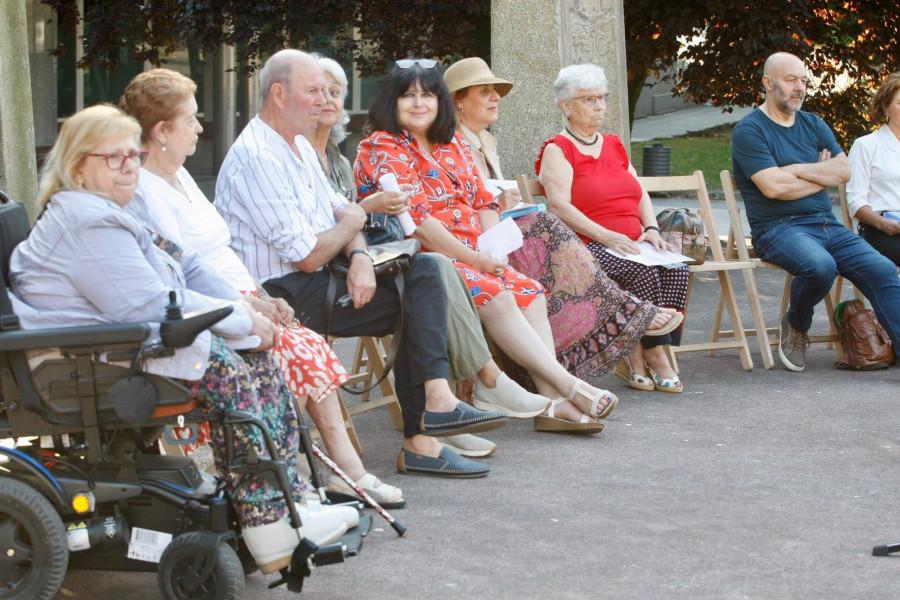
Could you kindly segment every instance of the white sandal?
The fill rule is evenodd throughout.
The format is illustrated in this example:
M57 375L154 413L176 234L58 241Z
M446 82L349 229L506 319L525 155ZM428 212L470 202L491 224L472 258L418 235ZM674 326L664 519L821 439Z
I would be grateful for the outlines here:
M367 472L364 476L355 482L357 486L361 488L379 504L385 509L394 509L403 508L406 504L401 489L379 480L373 475ZM327 490L355 496L356 492L344 481L334 474L329 474L327 480Z
M613 394L606 390L599 390L597 394L592 396L582 387L585 383L580 380L577 380L568 395L567 399L575 405L574 398L579 393L591 400L591 406L588 415L601 419L607 417L613 410L617 404L618 398ZM599 403L605 397L609 398L606 405L598 414Z

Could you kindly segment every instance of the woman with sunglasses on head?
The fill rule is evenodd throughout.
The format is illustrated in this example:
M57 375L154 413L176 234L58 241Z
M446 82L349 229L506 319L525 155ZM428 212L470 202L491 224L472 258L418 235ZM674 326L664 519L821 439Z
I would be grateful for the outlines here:
M337 387L348 379L347 373L332 349L322 337L293 320L293 311L284 300L268 296L252 277L229 245L231 239L227 224L207 199L183 165L187 157L194 154L199 135L204 130L197 120L196 85L190 78L169 69L154 69L137 75L127 86L120 102L121 107L139 121L142 127L142 146L148 153L134 201L126 208L137 218L162 231L181 245L201 254L209 265L232 283L252 306L278 323L282 343L274 351L288 386L314 421L333 460L363 489L386 508L399 508L405 505L401 489L386 483L366 471L347 434L336 393ZM329 474L329 485L337 491L353 494L352 489L335 476Z
M17 310L25 327L43 328L114 323L157 322L163 319L172 289L176 291L185 312L221 306L224 299L232 301L233 313L200 335L191 346L176 350L174 356L147 360L144 371L177 379L203 404L214 411L245 411L260 419L270 432L289 482L294 502L301 503L306 487L296 472L299 437L298 420L286 383L269 349L278 344L278 329L272 321L246 305L229 281L207 267L201 258L145 226L125 210L134 197L145 152L139 147L140 125L116 107L99 104L77 113L65 121L42 171L39 200L44 209L27 239L14 249L10 263L10 280L17 296L31 309ZM211 430L217 466L226 483L247 546L266 574L286 566L302 535L319 544L330 543L359 521L357 510L337 506L311 512L301 506L302 533L289 524L283 493L258 475L229 473L224 459L229 446L239 456L254 451L268 457L268 452L257 428L237 426L232 439L218 426ZM259 336L262 345L252 351L234 352L225 340L240 340L249 335Z
M677 325L681 318L673 309L659 309L623 291L606 276L599 264L574 233L551 212L536 212L515 219L525 238L524 246L510 255L510 263L519 271L539 281L547 291L549 317L558 360L577 377L597 376L607 372L635 348L643 334L657 335ZM500 100L512 90L513 84L494 75L483 59L474 57L462 59L450 66L443 75L453 98L457 115L457 128L471 147L473 157L483 178L503 180L497 149L497 140L486 128L498 120ZM508 189L495 196L505 210L511 208L520 202L519 191Z
M467 145L456 131L453 102L433 59L400 60L381 83L370 108L368 128L373 132L360 145L354 170L361 197L373 193L383 175L394 174L399 183L413 185L410 214L417 227L412 235L421 241L425 249L442 253L452 260L466 282L478 310L479 317L496 344L511 358L529 371L540 394L554 400L546 415L535 417L535 430L593 433L603 429L597 419L609 416L618 399L606 390L598 389L568 373L556 360L542 286L507 266L505 257L497 258L475 249L478 235L499 222L499 207L492 194L485 189Z
M448 380L459 384L472 380L471 393L474 406L500 410L517 419L531 418L543 412L549 404L549 400L527 391L503 373L493 359L483 335L481 324L467 288L453 264L442 254L428 253L438 267L447 303L448 353L450 365ZM341 66L332 59L319 57L319 64L326 73L326 102L320 115L316 131L305 135L319 156L319 161L334 190L357 202L357 191L349 161L341 154L337 144L347 136L345 126L349 120L342 106L347 92L347 79ZM405 193L379 191L366 196L359 204L369 215L369 223L364 231L369 245L404 239L403 233L396 215L408 209L409 195ZM461 455L474 458L486 456L497 450L497 445L486 439L470 434L436 437L440 443ZM462 398L469 394L464 383L458 396ZM413 186L403 186L411 191Z
M561 70L553 86L558 105L566 117L567 124L561 133L545 143L536 162L536 170L545 189L550 209L583 240L606 274L623 288L640 298L684 313L690 270L684 265L674 268L647 266L615 256L609 250L625 254L637 254L641 251L635 242L647 241L660 250L669 246L661 238L650 197L639 182L623 145L617 136L599 133L605 114L609 94L607 81L603 68L590 64L568 66ZM664 336L644 337L641 344L631 352L626 362L629 385L636 389L679 393L684 389L664 351L664 344L679 344L681 329Z

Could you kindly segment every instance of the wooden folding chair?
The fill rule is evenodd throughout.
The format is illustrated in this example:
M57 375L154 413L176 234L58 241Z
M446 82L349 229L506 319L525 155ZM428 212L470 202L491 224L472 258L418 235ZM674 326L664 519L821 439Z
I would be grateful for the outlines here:
M841 184L838 189L839 193L839 199L842 217L842 224L852 231L856 231L853 218L850 216L847 201L846 184ZM842 296L843 278L841 277L835 283L835 297L839 303ZM853 291L854 297L861 300L865 299L863 295L856 286L851 283Z
M690 273L716 273L722 291L727 299L727 308L732 323L736 324L737 335L733 334L730 340L713 340L708 343L685 344L676 347L670 346L668 350L673 368L677 371L677 354L686 352L709 351L719 349L738 348L744 370L751 370L753 366L747 340L744 334L739 310L728 272L737 270L752 272L753 266L752 262L726 261L719 245L713 245L713 260L708 260L702 265L690 265ZM699 211L703 219L708 239L718 240L710 202L702 172L696 170L692 175L663 177L639 177L640 182L648 192L693 192L698 197ZM533 196L544 196L544 191L539 181L530 179L523 174L516 178L521 196L524 202L533 202ZM687 294L690 300L690 283Z
M731 339L719 339L714 336L706 343L685 344L667 347L673 359L673 368L677 368L676 358L678 354L689 352L710 351L733 348L738 349L744 371L752 370L753 364L748 342L743 326L735 292L728 273L735 271L742 271L746 280L749 274L751 278L754 265L751 261L733 260L726 260L720 244L711 204L702 171L697 170L693 174L685 176L639 177L639 181L647 192L667 193L674 192L688 192L697 195L698 211L703 220L708 240L713 240L711 244L712 260L707 260L701 265L693 264L689 265L691 276L687 299L689 304L693 277L694 273L715 273L718 279L720 288L719 294L723 299L724 307L728 312L733 331ZM719 309L715 318L720 321L723 310Z
M729 214L729 231L725 244L724 253L726 260L751 261L756 268L768 268L784 271L777 265L763 261L756 257L749 240L745 235L741 216L735 192L736 185L732 176L728 170L724 170L719 173ZM774 364L771 346L779 344L778 327L766 328L755 278L750 273L750 283L745 275L745 280L754 320L755 330L746 331L746 335L755 335L758 339L765 369L773 368ZM828 313L829 334L808 336L810 343L825 343L835 348L838 359L842 356L842 348L839 333L831 318L835 304L835 293L839 293L842 277L838 276L833 289L825 298L826 309ZM725 338L733 336L732 330L721 330L721 308L725 299L720 295L717 301L717 315L713 329L713 339ZM790 287L794 276L784 270L786 276L778 318L788 310L790 298Z
M393 373L391 373L377 385L383 395L380 399L372 400L368 391L359 396L361 402L348 406L344 398L345 392L339 389L337 394L345 426L351 442L359 455L363 455L361 442L352 419L353 415L385 406L389 408L395 428L399 430L403 430L403 418L395 387ZM359 336L354 355L353 365L349 371L350 379L344 384L349 387L360 386L364 388L369 387L384 371L387 350L390 346L392 335L381 337ZM321 437L317 429L310 432L312 437ZM334 337L328 340L333 343Z
M520 196L523 202L531 204L535 203L534 196L545 196L543 187L539 180L535 179L531 179L527 176L521 173L516 179L518 188L520 192Z

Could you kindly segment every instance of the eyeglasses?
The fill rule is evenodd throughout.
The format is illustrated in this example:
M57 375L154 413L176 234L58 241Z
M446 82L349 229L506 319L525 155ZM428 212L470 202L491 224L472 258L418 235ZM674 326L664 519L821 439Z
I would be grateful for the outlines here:
M437 64L437 61L430 59L404 59L396 61L396 66L401 69L407 69L417 65L421 66L423 68L428 69L435 68Z
M144 163L149 152L145 150L136 150L126 154L120 152L102 153L88 153L87 156L102 157L104 158L109 169L114 170L120 170L124 165L126 160L136 160L141 167Z
M582 100L587 106L591 107L595 106L598 101L602 101L605 105L607 103L609 98L611 95L610 93L606 93L601 95L591 95L572 98L572 100Z

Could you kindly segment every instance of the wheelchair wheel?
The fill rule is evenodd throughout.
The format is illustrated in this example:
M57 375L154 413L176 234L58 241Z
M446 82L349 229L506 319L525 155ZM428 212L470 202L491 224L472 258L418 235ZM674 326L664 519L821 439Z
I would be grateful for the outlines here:
M162 554L158 569L158 583L163 596L169 600L240 600L243 595L245 581L241 562L233 548L227 544L220 544L217 548L216 563L208 578L195 590L188 590L184 582L185 575L189 573L197 554L198 544L201 534L197 532L188 532L175 538Z
M68 565L68 548L65 530L59 514L48 500L38 491L29 485L17 480L0 476L0 599L51 599L55 597L62 584Z

